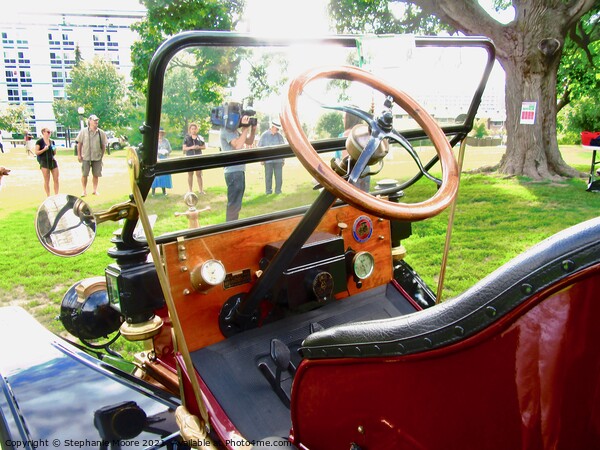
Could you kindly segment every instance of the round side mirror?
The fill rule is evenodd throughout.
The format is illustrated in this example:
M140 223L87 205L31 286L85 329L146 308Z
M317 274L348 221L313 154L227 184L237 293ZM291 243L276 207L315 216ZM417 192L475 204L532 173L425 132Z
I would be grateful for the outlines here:
M83 253L93 243L96 233L96 220L89 206L81 199L71 195L59 194L46 199L38 209L36 217L36 234L42 245L50 252L59 256L75 256Z

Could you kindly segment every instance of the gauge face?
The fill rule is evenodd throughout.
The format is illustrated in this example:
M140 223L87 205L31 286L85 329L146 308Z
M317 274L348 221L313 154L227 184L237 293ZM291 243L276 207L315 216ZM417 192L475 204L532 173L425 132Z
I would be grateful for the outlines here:
M334 286L333 276L328 272L323 271L318 273L313 280L312 285L313 292L318 300L325 300L329 299L332 295Z
M220 284L224 281L226 274L225 269L223 265L219 260L211 259L206 261L202 264L200 273L202 282L209 285L214 286Z
M358 242L361 243L365 242L370 239L373 232L373 223L369 217L364 215L360 216L354 221L352 229L354 239Z
M375 261L373 255L366 251L362 251L355 254L352 261L352 268L355 276L359 279L363 280L371 276L374 270Z

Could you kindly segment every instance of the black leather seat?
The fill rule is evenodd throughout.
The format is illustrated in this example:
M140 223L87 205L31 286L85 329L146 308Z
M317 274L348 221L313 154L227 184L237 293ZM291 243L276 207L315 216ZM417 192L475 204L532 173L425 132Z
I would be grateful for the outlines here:
M546 289L564 278L584 269L600 263L600 218L596 218L562 231L538 244L503 266L459 296L426 310L396 318L340 325L308 335L301 347L302 356L309 359L321 358L391 356L420 352L454 343L478 332L539 292Z

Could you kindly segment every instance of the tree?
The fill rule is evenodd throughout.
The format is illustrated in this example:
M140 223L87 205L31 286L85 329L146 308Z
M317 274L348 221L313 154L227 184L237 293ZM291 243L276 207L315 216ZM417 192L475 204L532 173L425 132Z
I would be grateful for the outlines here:
M434 15L443 23L467 35L480 35L489 37L496 46L498 59L506 74L506 112L507 148L499 167L500 172L511 175L524 175L536 179L549 179L580 175L577 171L567 165L562 158L558 146L556 129L557 95L557 73L567 33L595 4L595 0L530 0L494 1L499 8L512 4L516 17L509 23L503 24L491 17L477 0L412 0L411 4L419 7L409 11L412 16L423 18L427 15ZM343 10L339 5L351 3L362 23L373 22L374 16L364 17L374 12L374 5L389 9L388 0L330 0L330 9L335 20L342 24L337 31L346 32L360 31L352 28L352 20L359 20L357 17L339 17ZM524 101L535 101L537 105L535 125L519 124L521 106Z
M341 135L344 130L343 117L341 113L337 112L329 112L320 116L317 123L315 127L315 134L318 139L336 137Z
M145 18L131 27L136 31L141 38L132 45L132 56L133 68L131 73L135 87L144 91L147 77L149 64L152 56L165 39L182 31L193 30L231 30L235 28L236 19L243 10L244 4L243 0L219 1L191 0L183 2L176 2L165 0L140 0L147 10Z
M581 143L581 131L589 131L600 130L600 104L595 97L585 97L577 100L576 104L563 109L560 113L563 117L562 123L560 125L559 130L562 130L564 142L571 144Z
M11 104L0 110L0 129L13 133L24 133L27 129L27 120L31 117L28 108L25 104Z
M600 65L600 1L596 1L593 9L589 12L574 26L570 29L565 43L558 74L559 83L558 88L559 99L557 105L558 112L574 101L596 95L600 89L600 78L598 69Z
M84 107L86 113L98 115L101 119L104 129L116 128L125 124L125 110L127 105L128 93L124 77L120 74L111 62L96 56L91 62L82 61L74 66L70 73L72 81L66 88L68 100L61 99L54 102L53 107L57 120L65 126L76 127L79 122L77 111L78 107Z

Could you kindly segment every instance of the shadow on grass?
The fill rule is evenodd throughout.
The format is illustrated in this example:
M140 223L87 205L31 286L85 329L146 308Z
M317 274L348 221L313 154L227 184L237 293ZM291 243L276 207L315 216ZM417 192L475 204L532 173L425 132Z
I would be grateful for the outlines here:
M443 300L456 296L511 259L542 240L566 228L598 216L600 209L600 194L586 192L586 179L573 179L562 182L536 182L523 178L505 178L492 174L463 174L459 194L443 294ZM408 261L435 291L437 286L448 218L448 211L430 220L413 224L413 235L404 244L408 250Z

